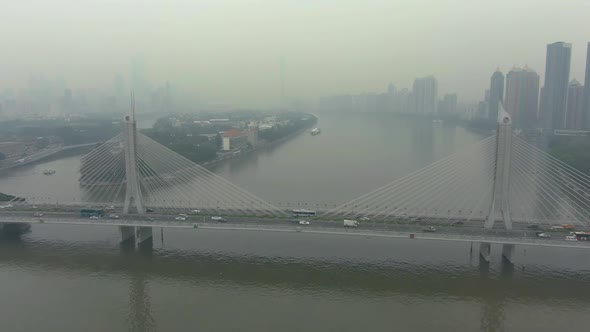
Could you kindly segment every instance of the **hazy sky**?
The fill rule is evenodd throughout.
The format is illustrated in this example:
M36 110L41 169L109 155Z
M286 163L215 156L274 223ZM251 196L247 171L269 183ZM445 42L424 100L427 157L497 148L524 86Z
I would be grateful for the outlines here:
M586 46L590 38L590 1L586 0L332 0L201 0L0 0L0 41L0 88L25 86L30 74L54 78L61 74L72 88L112 88L114 74L118 72L128 77L130 58L140 56L145 62L148 76L153 83L169 80L208 100L251 106L277 103L279 93L279 57L286 57L286 95L309 97L340 93L384 90L390 80L400 87L410 87L414 77L433 74L439 79L439 93L458 91L460 100L479 100L489 83L489 76L498 65L505 72L515 65L528 65L543 75L546 43L564 41L573 43L572 68L571 77L583 82Z

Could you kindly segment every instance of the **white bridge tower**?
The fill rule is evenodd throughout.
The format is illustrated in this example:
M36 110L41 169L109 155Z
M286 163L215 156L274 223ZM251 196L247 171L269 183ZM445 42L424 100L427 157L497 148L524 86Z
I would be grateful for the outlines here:
M132 92L131 97L132 114L125 116L124 127L124 148L125 158L126 190L124 208L123 212L127 214L132 206L135 206L138 214L145 214L145 209L140 184L140 175L138 171L136 155L136 133L135 110L135 98Z
M487 218L484 224L485 229L492 229L498 216L503 220L506 230L512 230L512 222L510 208L510 176L512 148L512 121L510 116L503 107L502 103L499 103L498 119L496 140L494 176L491 201Z

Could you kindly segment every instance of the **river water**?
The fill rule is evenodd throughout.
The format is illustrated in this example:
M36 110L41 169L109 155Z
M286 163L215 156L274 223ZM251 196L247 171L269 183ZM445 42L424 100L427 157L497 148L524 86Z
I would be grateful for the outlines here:
M2 237L0 244L0 331L191 331L531 331L584 330L590 309L590 263L587 252L582 250L517 247L514 265L502 264L498 247L493 247L491 264L480 264L475 245L465 244L301 234L168 230L155 232L153 246L138 250L118 245L118 230L108 227L38 225L21 238ZM277 205L336 204L349 200L484 138L451 125L435 125L431 121L382 115L321 115L319 123L323 133L315 137L306 133L280 144L219 166L214 170L238 185ZM79 156L72 156L14 170L0 177L0 192L24 192L27 188L62 196L64 200L75 194ZM42 171L49 168L58 171L52 176L43 176Z

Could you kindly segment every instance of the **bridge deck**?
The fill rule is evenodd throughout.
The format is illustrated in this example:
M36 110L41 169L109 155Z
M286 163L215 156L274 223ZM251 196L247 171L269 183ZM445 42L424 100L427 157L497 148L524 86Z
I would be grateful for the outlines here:
M449 241L458 242L480 242L534 246L590 249L590 241L566 241L564 232L554 233L552 239L536 238L534 231L523 229L511 231L499 230L485 230L474 225L439 227L438 231L433 233L421 231L424 226L401 224L387 224L372 222L363 223L357 228L343 228L342 221L332 220L312 220L310 225L300 225L289 220L280 218L231 218L227 223L218 223L205 216L197 216L185 221L178 221L170 216L157 217L152 220L147 220L138 216L134 219L102 219L96 220L84 218L71 214L65 214L45 215L41 218L17 213L9 214L4 212L0 216L0 223L19 223L65 225L108 226L131 226L191 229L195 231L204 230L289 232L346 236L364 236L400 239L409 239L412 233L414 240Z

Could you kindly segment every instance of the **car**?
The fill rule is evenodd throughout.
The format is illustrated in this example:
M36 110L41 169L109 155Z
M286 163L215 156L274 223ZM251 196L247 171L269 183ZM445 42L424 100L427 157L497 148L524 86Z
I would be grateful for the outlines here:
M190 217L186 214L180 214L177 216L182 217L186 219L187 219Z
M305 220L300 220L299 223L301 225L310 225L310 222Z
M201 211L199 209L195 209L190 212L193 214L199 214Z
M100 217L95 215L91 216L88 218L92 220L96 220L100 219Z
M211 219L212 220L220 222L226 222L226 219L222 217L218 216L212 216Z
M423 229L424 232L435 232L438 230L433 226Z
M540 229L540 226L536 224L533 224L525 226L530 229Z
M363 216L365 217L360 217L359 220L364 221L368 221L371 219L369 217Z
M155 211L154 210L150 208L147 208L146 211L147 213L151 213Z
M110 214L108 217L111 219L119 219L119 216L114 214Z
M39 207L35 205L34 206L33 204L32 209L36 209Z
M537 232L536 235L537 237L542 238L551 238L551 235L547 233L543 232Z
M36 213L32 215L35 217L41 217L45 214L40 213Z
M114 210L115 208L115 207L111 205L112 206L108 206L104 209L107 210Z
M456 221L451 224L454 226L464 225L464 222L462 221Z
M186 218L179 216L174 219L180 221L185 221L186 219Z
M147 217L146 220L149 221L154 221L155 219L151 217Z

